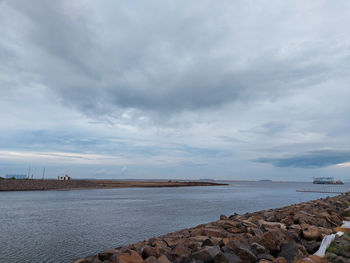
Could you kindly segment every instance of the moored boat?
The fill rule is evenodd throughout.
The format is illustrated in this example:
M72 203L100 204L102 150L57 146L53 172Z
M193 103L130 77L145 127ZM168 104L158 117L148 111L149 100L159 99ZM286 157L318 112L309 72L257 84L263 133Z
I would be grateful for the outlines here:
M342 184L344 183L340 180L334 180L334 178L332 177L316 177L313 179L313 183L316 184Z

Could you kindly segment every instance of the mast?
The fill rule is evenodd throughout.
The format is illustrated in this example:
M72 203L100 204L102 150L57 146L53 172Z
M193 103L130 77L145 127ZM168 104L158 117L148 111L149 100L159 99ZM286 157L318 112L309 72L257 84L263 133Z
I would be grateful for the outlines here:
M44 166L43 171L42 180L44 180L45 176L45 168Z
M30 179L30 175L31 167L30 165L28 169L27 179Z

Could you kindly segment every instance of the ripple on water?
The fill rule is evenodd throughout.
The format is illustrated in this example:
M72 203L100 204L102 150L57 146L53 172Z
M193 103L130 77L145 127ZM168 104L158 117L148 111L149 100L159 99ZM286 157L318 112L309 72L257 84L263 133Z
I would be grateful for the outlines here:
M310 183L297 183L239 182L229 186L209 187L161 188L141 188L94 190L64 191L4 192L0 193L0 262L43 263L59 263L70 262L74 259L92 254L121 245L136 242L143 239L218 219L219 214L231 215L236 212L241 213L283 206L326 196L326 194L308 193L296 193L296 189L314 187Z

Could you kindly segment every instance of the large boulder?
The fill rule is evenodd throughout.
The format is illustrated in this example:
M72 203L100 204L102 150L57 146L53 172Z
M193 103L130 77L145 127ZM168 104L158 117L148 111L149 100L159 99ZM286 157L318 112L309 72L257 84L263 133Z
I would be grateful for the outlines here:
M154 242L153 241L152 245L159 250L160 254L166 254L170 253L171 250L172 249L167 246L166 242L165 242L161 240L158 240Z
M141 256L135 251L133 250L128 251L130 252L126 252L118 254L114 257L112 259L112 263L142 263L143 260Z
M281 245L285 238L285 237L281 231L280 230L280 229L275 228L273 229L268 229L268 231L264 233L263 239L263 243L264 247L270 250L270 252L274 254L279 252L280 248Z
M303 237L308 240L320 240L321 238L321 232L320 232L318 227L314 226L311 226L307 229L302 231Z
M282 223L278 222L270 222L262 220L259 220L258 222L260 227L269 228L271 228L275 227L280 228L286 230L286 225Z
M301 211L297 213L293 216L294 223L300 224L304 223L312 225L317 225L318 220L317 219L315 216L315 215L308 213L305 211Z
M280 257L276 258L273 262L274 263L287 263L287 260L286 259L282 257Z
M227 237L227 233L224 229L210 228L205 228L203 232L206 236L213 237L220 237L222 238Z
M306 240L302 239L301 242L302 244L306 249L309 254L314 254L319 248L321 243L320 241L310 240Z
M112 250L108 250L104 252L98 254L99 261L100 260L102 261L111 259L111 257L119 252L119 249L110 249Z
M251 250L255 255L264 254L267 252L267 249L263 246L257 243L252 243L250 247L251 247Z
M160 250L156 247L147 246L142 249L142 257L145 259L152 256L156 258L160 255Z
M130 245L129 248L132 250L134 250L140 253L141 253L141 251L143 248L144 247L148 245L149 243L149 241L147 240L143 240L145 241L138 242Z
M221 253L221 251L219 247L217 246L207 246L196 252L192 253L192 258L196 259L197 260L201 260L204 262L212 262L217 255Z
M258 239L262 239L263 237L263 233L261 229L257 228L250 228L249 231L252 235L256 236Z
M149 257L142 262L144 263L159 263L157 259L153 256L151 256Z
M259 261L260 262L262 260L266 260L271 262L275 259L272 255L268 254L259 254L257 257L257 258Z
M169 247L173 247L180 243L181 241L182 243L183 238L181 237L164 237L163 240Z
M228 219L226 215L222 214L220 216L220 220L227 220Z
M214 258L214 263L242 263L241 259L238 256L231 252L227 252L225 253L221 253L217 254Z
M227 244L224 248L224 252L229 252L231 251L235 253L242 261L242 262L251 263L256 262L257 259L253 252L252 252L247 244L245 244L235 241L231 241L227 243Z
M158 261L158 263L171 263L167 257L166 255L162 255L157 259Z
M328 261L324 258L319 257L314 255L313 255L309 256L309 257L298 260L297 263L326 263L335 262L333 261Z
M191 230L191 237L194 237L203 235L203 228L201 227L197 227Z
M178 243L180 244L177 244L175 248L171 251L171 255L175 256L176 257L189 257L191 253L191 250L186 246L182 243Z
M286 239L289 240L293 240L297 242L300 242L301 236L301 231L296 229L288 229L286 232Z
M301 256L301 254L299 251L299 249L295 241L294 240L284 244L282 244L280 253L277 255L280 257L282 257L286 259L288 263L293 263L297 261Z

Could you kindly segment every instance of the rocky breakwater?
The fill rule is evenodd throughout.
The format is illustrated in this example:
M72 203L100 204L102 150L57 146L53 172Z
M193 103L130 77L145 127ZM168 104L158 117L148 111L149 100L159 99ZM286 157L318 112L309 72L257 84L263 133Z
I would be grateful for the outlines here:
M324 258L318 258L310 255L317 251L324 236L335 232L334 228L342 224L342 220L350 220L350 194L343 194L339 196L325 198L293 205L281 208L243 214L244 215L235 214L228 217L222 215L218 221L171 233L139 242L134 244L113 249L75 261L75 263L105 263L109 262L120 263L166 263L173 262L184 263L191 262L195 263L199 262L204 263L211 262L252 263L257 262L261 263L326 262ZM345 262L350 262L350 258L344 258Z

